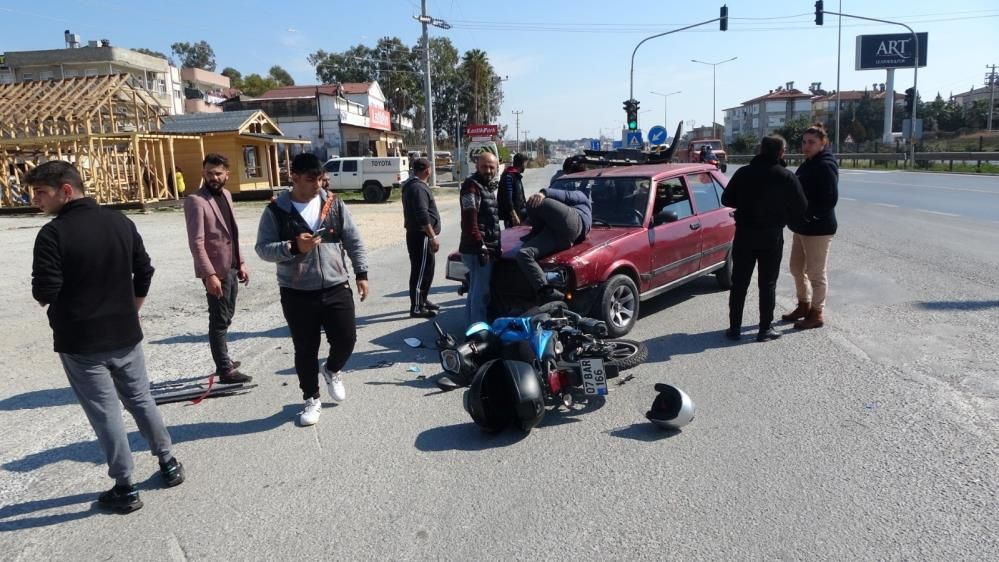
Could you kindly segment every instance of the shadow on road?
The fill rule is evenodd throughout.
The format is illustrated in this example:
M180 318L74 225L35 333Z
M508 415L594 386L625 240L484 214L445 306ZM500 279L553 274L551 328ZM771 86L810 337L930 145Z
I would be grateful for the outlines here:
M265 418L232 422L206 422L168 426L173 443L181 443L200 440L245 435L269 431L289 422L294 423L295 416L302 406L296 404L286 406L279 411ZM2 467L13 472L30 472L51 464L67 460L95 464L101 464L106 461L100 451L100 447L96 440L90 440L70 444L30 454L20 459L9 461ZM128 436L130 448L134 454L148 452L148 445L138 432L130 432Z
M415 442L415 447L419 450L425 452L464 451L479 451L510 446L516 444L529 434L517 431L506 431L495 434L491 434L484 432L472 422L458 424L428 429L418 435Z
M999 308L999 300L985 300L983 301L928 301L916 302L915 306L924 310L939 311L977 311L986 310L992 308Z
M645 442L654 442L661 441L680 434L682 430L668 430L658 427L649 422L635 423L629 426L604 432L612 436Z
M240 332L232 331L228 332L227 340L230 342L254 338L290 338L290 333L286 325L282 325L268 330L256 332ZM156 340L150 341L151 344L163 344L168 345L190 343L208 343L208 338L207 334L193 334L189 333Z
M96 506L96 499L100 492L76 494L62 497L28 501L19 504L7 505L0 509L0 532L7 532L55 525L85 518L95 514L104 513ZM47 515L40 515L29 517L13 518L19 516L84 503L89 504L87 509L65 513L59 513Z
M46 407L76 404L77 402L75 395L70 388L61 388L59 389L48 389L32 391L6 398L0 401L0 411L5 411L28 410Z

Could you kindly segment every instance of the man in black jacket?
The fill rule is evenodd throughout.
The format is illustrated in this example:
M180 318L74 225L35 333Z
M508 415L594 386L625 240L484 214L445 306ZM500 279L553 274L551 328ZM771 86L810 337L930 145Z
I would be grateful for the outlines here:
M523 174L528 158L523 153L516 153L513 158L512 166L506 167L501 175L497 194L499 214L504 223L505 228L519 225L527 219L527 203L524 191Z
M439 249L440 245L437 236L441 231L440 218L432 191L426 182L431 174L431 164L428 158L416 158L412 164L413 176L402 185L402 198L407 247L411 264L409 284L411 307L409 316L419 318L430 318L436 315L440 307L428 300L429 291L434 277L435 265L434 255Z
M736 232L732 250L733 270L729 304L730 328L725 332L728 339L739 340L746 295L756 262L760 262L758 276L760 317L757 341L765 341L778 338L780 334L771 328L776 300L776 286L783 249L783 228L789 223L797 223L802 221L807 204L802 188L795 175L786 168L782 159L786 144L783 138L772 134L761 141L759 154L753 158L749 165L739 169L729 182L722 196L722 204L735 209Z
M184 469L171 453L171 440L152 395L147 377L138 312L148 292L154 270L134 224L122 214L100 208L94 200L85 196L83 183L77 170L69 163L52 160L30 171L25 181L35 189L33 201L43 212L57 216L42 228L35 240L32 275L32 294L42 307L48 306L47 315L54 334L54 349L59 355L70 384L88 418L105 453L115 487L99 496L99 504L125 514L143 507L132 478L133 462L121 411L122 401L160 462L161 475L166 486L175 486L184 481Z

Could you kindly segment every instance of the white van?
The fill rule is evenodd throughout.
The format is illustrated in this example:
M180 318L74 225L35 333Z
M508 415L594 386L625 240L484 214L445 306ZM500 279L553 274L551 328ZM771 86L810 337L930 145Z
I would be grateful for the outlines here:
M390 196L393 188L398 188L409 177L409 161L407 157L333 157L324 164L324 168L329 175L330 181L330 189L337 192L348 191L361 191L366 202L375 203L387 200Z

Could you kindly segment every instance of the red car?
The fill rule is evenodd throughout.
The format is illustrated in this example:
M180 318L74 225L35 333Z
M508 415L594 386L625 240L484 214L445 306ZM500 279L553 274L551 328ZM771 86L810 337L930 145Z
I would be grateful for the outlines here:
M727 180L714 166L703 164L654 164L602 168L560 177L552 185L567 190L588 184L593 204L593 227L585 241L540 261L550 284L563 291L570 306L579 313L605 320L612 337L619 337L629 332L638 318L640 302L704 275L714 274L721 288L728 289L731 285L732 262L730 253L735 230L734 211L721 205L720 198ZM491 287L490 311L496 315L517 314L537 304L535 294L513 258L528 227L515 227L502 233L503 258L495 265ZM464 283L467 271L456 252L448 257L447 278Z

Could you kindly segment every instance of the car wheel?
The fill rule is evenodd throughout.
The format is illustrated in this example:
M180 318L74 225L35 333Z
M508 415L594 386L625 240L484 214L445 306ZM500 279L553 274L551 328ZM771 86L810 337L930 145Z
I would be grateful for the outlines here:
M729 290L732 286L732 280L733 260L731 252L730 250L726 256L725 265L720 269L715 272L716 280L720 288L724 290Z
M726 173L727 171L727 164L723 164L725 163L721 164L721 171L722 173Z
M639 312L639 294L637 288L631 278L626 275L619 274L612 277L605 283L603 292L600 301L600 317L606 322L609 336L618 337L627 334L633 327Z
M392 191L392 187L385 187L383 191L383 195L381 200L382 202L386 201L391 197Z
M619 371L624 371L644 363L648 356L648 348L644 342L625 339L610 339L603 342L612 348L607 358L609 362L616 365Z
M383 201L384 195L384 191L381 185L376 182L370 182L363 185L362 192L364 201L368 203L378 203Z

